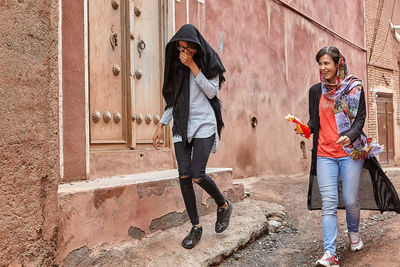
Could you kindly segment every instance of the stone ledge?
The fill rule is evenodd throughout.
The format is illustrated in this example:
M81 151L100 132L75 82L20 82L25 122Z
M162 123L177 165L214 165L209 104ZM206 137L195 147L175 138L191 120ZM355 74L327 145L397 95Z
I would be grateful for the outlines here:
M179 185L178 171L172 170L121 176L64 184L59 186L58 202L60 215L58 238L58 262L62 260L71 252L82 247L92 248L106 243L116 246L125 242L132 242L140 240L153 234L185 223L188 219ZM243 185L232 185L232 168L211 168L206 171L215 181L225 196L233 202L244 199ZM198 185L194 183L198 210L200 216L216 210L216 203Z
M142 267L163 266L208 266L220 263L226 257L232 254L245 245L268 231L268 226L267 213L281 213L285 217L284 208L278 205L265 202L246 199L233 205L234 207L229 228L224 232L220 234L214 233L215 213L200 217L200 220L203 227L203 234L202 238L196 247L191 250L184 249L181 245L181 241L190 229L190 223L186 223L178 227L171 228L155 234L135 243L127 243L117 247L101 246L94 249L90 249L83 247L71 253L64 261L64 266L72 267L77 266L138 266Z
M178 178L178 173L177 169L168 170L151 172L150 172L127 175L123 175L84 181L74 182L59 185L58 192L59 195L70 194L94 190L98 189L111 188L121 186L127 186L136 184L141 183L153 182L167 180L171 179ZM207 168L205 172L209 173L232 172L232 168Z

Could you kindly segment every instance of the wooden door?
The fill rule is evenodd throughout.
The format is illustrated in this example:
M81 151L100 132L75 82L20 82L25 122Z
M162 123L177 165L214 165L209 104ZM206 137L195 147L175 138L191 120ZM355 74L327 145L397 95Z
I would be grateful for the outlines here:
M393 103L391 95L383 94L378 94L377 102L378 136L378 141L380 144L385 146L384 152L380 154L379 159L382 164L394 164L394 143L393 108Z
M133 148L140 144L150 144L157 124L162 113L161 74L162 76L162 0L89 0L89 67L90 128L91 148L116 149Z
M127 140L126 125L126 97L124 85L124 78L125 74L123 66L124 62L123 58L124 54L123 23L123 2L121 7L121 4L119 0L88 0L89 37L89 95L90 101L89 106L91 118L90 121L90 140L92 145L126 147Z
M130 33L133 40L131 43L130 52L131 93L132 97L131 102L131 106L132 116L137 119L132 121L132 145L147 144L152 143L152 138L158 122L162 113L161 74L162 76L162 40L161 29L162 25L161 12L161 0L136 0L130 2Z

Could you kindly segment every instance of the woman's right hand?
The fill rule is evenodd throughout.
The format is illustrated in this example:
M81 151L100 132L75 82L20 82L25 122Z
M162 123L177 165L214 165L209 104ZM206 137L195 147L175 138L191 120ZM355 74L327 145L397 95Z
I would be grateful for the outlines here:
M161 139L163 136L163 126L164 126L161 122L159 123L158 124L156 130L153 136L153 145L156 150L159 150L160 148L160 143Z
M304 133L300 132L297 126L294 130L296 134L300 135L304 137Z

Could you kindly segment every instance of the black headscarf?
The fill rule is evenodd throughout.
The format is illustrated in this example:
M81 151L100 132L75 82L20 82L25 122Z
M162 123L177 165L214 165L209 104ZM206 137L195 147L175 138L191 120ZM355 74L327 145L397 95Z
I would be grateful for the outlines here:
M225 80L223 75L225 69L217 53L208 43L194 26L190 24L186 24L179 29L166 46L165 64L163 88L163 95L166 102L166 108L173 107L173 116L174 122L173 129L173 134L182 136L183 142L187 145L187 127L189 112L189 85L190 69L181 62L179 58L179 52L177 48L178 41L187 41L195 44L197 52L194 56L193 59L207 79L213 78L219 74L219 89ZM222 119L221 106L220 100L216 96L212 99L208 99L214 111L216 118L218 135L221 136L221 131L224 124Z

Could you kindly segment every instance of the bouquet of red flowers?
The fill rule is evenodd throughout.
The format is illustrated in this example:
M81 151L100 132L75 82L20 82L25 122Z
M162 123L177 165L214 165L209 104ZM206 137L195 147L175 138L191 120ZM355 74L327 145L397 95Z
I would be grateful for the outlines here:
M296 123L296 129L298 133L303 134L305 138L310 139L311 137L311 131L307 124L305 123L301 120L295 116L293 115L288 114L285 118L288 122L289 121Z

